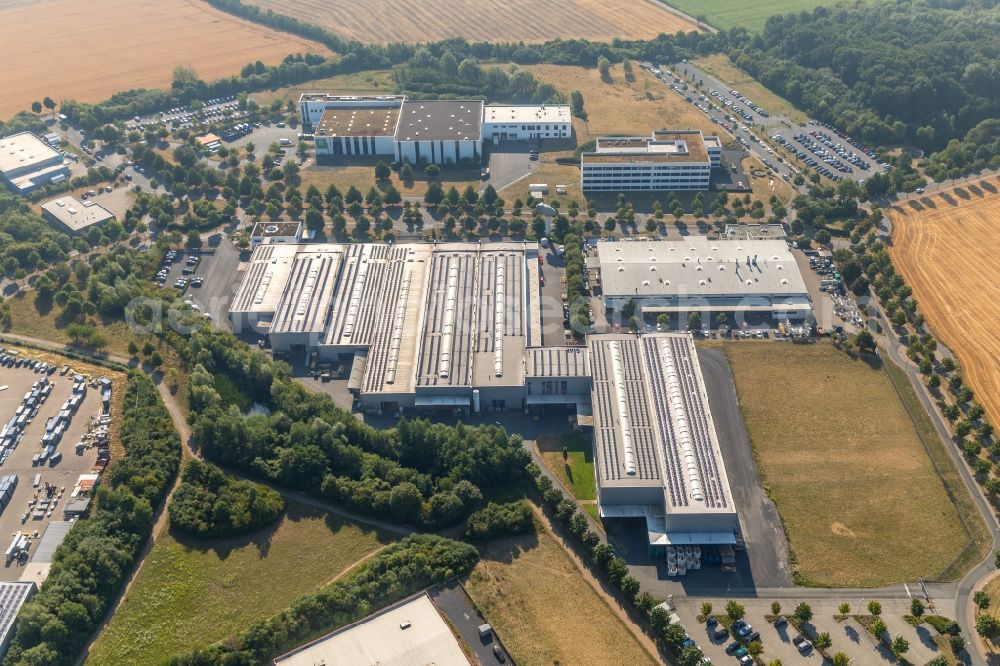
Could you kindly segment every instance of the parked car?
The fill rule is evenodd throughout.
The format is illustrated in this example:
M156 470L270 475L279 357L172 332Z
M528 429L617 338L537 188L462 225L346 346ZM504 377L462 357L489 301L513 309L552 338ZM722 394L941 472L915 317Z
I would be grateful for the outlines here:
M494 655L499 662L503 664L506 660L506 657L503 651L499 645L493 645L493 651Z

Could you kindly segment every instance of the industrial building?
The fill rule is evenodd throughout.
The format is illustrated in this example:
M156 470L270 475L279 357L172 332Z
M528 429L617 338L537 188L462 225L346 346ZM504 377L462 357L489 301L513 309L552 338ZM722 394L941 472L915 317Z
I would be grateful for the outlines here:
M366 409L391 413L407 407L485 410L524 409L528 404L526 388L527 349L541 347L541 306L539 302L538 246L534 243L502 242L495 243L258 245L229 311L234 332L266 334L276 353L315 351L321 361L352 363L349 386ZM586 362L576 352L555 350L549 360L540 358L529 363L536 381L565 381L547 402L573 406L588 393L584 386ZM537 395L547 395L543 382Z
M314 666L321 664L344 666L406 666L420 664L433 664L437 666L470 666L470 662L453 632L425 592L421 592L374 613L369 616L319 638L275 659L276 666Z
M797 264L784 240L711 240L703 236L691 236L679 241L602 242L597 244L600 287L606 310L619 312L627 302L633 301L641 314L654 317L661 314L686 316L691 312L700 312L704 321L707 314L724 313L741 317L751 315L779 320L801 320L812 313L810 298Z
M66 194L42 204L41 208L43 217L51 223L58 229L73 234L81 233L93 227L105 224L115 219L114 213L92 200L81 201L71 195Z
M721 165L722 144L716 136L704 136L700 130L663 130L654 132L648 137L598 137L594 151L581 154L581 188L586 191L612 191L616 192L669 190L682 191L701 191L709 189L711 170Z
M483 135L485 139L492 141L570 138L572 134L572 119L569 105L489 105L484 108Z
M592 377L592 401L594 425L594 455L600 514L607 519L644 518L651 555L665 555L667 547L733 544L739 523L692 335L677 333L654 333L645 335L617 334L590 335L588 345Z
M17 616L22 606L38 590L35 582L0 582L0 657L4 656L14 635Z
M485 106L483 100L410 100L403 96L337 96L320 93L306 93L300 96L299 104L303 125L312 127L317 154L329 156L384 156L397 162L448 164L467 160L477 162L482 158L483 141L565 138L573 135L569 106L562 105Z
M20 194L27 194L46 184L62 182L70 175L69 167L65 164L63 156L46 142L29 132L23 132L0 139L0 176L13 191Z

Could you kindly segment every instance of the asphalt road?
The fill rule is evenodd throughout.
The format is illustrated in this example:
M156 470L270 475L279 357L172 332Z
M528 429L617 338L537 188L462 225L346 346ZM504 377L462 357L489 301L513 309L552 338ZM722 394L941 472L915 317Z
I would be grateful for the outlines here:
M710 410L714 421L726 470L739 516L747 550L737 558L737 571L729 582L731 589L744 589L786 587L793 585L787 540L776 507L764 491L759 471L742 417L729 365L723 350L716 348L699 348L698 357L708 393Z
M478 627L487 621L476 610L471 600L460 585L455 580L444 585L428 589L428 594L438 610L446 615L461 638L475 654L481 664L499 664L498 660L494 655L493 650L495 631L486 638L480 638ZM509 665L514 663L509 654L504 650Z

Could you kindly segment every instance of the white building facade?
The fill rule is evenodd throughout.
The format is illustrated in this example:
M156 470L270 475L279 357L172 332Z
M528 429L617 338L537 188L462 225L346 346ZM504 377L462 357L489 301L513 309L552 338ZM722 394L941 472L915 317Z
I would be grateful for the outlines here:
M581 154L581 186L584 191L704 191L709 189L712 169L721 164L721 144L716 136L706 137L698 130L656 131L649 137L602 137L597 140L596 150Z
M572 119L569 105L542 105L489 105L484 108L483 129L483 138L495 142L506 140L553 139L572 138Z

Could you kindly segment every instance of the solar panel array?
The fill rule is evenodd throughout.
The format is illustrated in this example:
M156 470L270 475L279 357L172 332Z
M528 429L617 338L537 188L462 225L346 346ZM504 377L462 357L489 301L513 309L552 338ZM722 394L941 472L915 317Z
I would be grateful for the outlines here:
M703 399L704 393L692 341L684 336L644 337L647 360L664 457L676 465L678 474L671 472L668 495L673 499L683 490L685 501L675 506L687 506L690 500L702 502L709 508L727 508L729 503L720 472L721 466L708 406ZM683 486L677 483L678 475Z
M20 609L31 593L34 586L33 583L13 582L0 583L0 643L5 642L13 627L13 624Z

